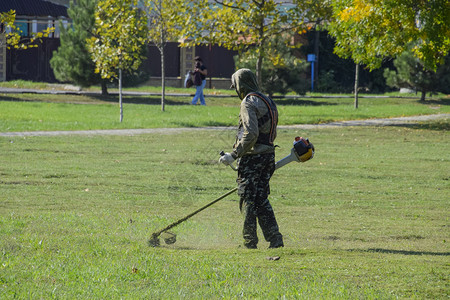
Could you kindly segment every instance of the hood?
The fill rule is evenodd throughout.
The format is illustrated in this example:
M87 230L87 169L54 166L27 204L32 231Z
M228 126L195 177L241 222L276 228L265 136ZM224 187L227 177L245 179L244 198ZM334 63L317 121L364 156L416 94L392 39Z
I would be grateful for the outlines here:
M252 92L259 92L259 88L256 77L252 71L248 69L240 69L234 73L231 78L232 84L241 100L245 98L246 95Z

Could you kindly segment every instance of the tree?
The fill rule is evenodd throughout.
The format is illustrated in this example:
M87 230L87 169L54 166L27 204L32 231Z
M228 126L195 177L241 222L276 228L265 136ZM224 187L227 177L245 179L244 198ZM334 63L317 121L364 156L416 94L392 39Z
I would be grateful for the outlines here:
M215 44L241 52L251 52L256 58L256 75L260 84L263 61L270 55L271 44L270 37L278 36L285 32L299 32L304 26L304 17L294 4L287 5L276 0L235 0L231 1L221 0L210 1L206 0L199 0L195 1L187 1L183 4L182 8L186 13L178 17L184 39L182 46L190 46L200 44Z
M161 56L161 110L165 111L165 47L168 42L178 38L179 36L179 28L172 17L180 12L177 10L178 2L174 0L139 0L142 4L143 8L147 15L148 23L148 40L154 43L160 52Z
M60 37L61 44L57 51L54 51L53 56L50 62L56 78L61 81L67 81L72 82L83 87L87 87L101 82L102 94L107 94L107 90L106 81L102 79L98 73L95 73L95 64L87 47L87 39L91 38L95 23L95 11L97 4L97 0L78 0L76 3L72 1L68 10L68 14L72 20L72 26L67 28L60 23L61 32Z
M264 60L261 73L262 91L272 97L275 92L283 95L290 91L294 91L298 94L305 94L308 88L308 85L305 74L308 64L300 59L296 55L297 47L290 44L286 44L287 38L285 37L276 36L270 38L272 47L270 56ZM251 53L245 53L240 56L235 56L235 63L237 68L250 68L254 66L257 59L253 52Z
M333 2L333 19L329 27L330 32L336 39L335 53L344 58L352 57L357 66L364 64L371 70L378 68L386 57L394 57L404 52L409 45L413 42L413 54L423 62L426 69L436 70L438 64L442 63L450 48L450 3L446 0L421 1L411 0L340 0ZM357 100L357 87L354 94Z
M421 1L407 0L342 0L334 2L334 18L329 30L337 41L335 52L341 56L352 57L355 62L365 64L371 69L378 68L385 57L394 57L402 53L413 43L413 54L424 62L426 68L435 70L438 64L442 63L450 48L450 3L446 0Z
M119 94L120 116L120 123L123 119L122 88L122 72L125 71L137 70L144 58L142 55L142 50L145 44L147 34L146 30L147 26L147 19L137 7L137 0L98 0L97 9L95 13L95 28L93 32L94 36L88 39L88 48L91 53L94 62L96 66L96 72L101 74L102 78L112 79L115 78L119 80Z
M54 27L49 27L41 32L34 33L34 35L30 37L25 38L20 36L21 32L20 29L14 24L16 15L15 10L11 10L7 12L0 13L0 31L0 35L4 35L5 39L0 39L0 47L5 40L7 47L12 47L16 49L26 49L30 47L36 47L38 46L35 42L41 41L41 38L45 38L54 32Z
M447 63L439 66L436 72L425 68L423 62L416 58L411 51L406 51L396 58L394 61L395 70L384 69L384 75L388 86L400 88L405 87L417 90L421 92L421 101L425 101L426 92L432 92L441 90L448 91L450 76L449 70L450 66L447 58Z
M314 80L317 80L319 73L319 67L320 53L319 49L320 43L320 34L323 29L327 23L331 20L332 15L332 11L331 0L294 0L295 5L297 6L297 10L301 11L307 24L309 29L314 29L314 39L313 43L314 47L315 62L314 63Z

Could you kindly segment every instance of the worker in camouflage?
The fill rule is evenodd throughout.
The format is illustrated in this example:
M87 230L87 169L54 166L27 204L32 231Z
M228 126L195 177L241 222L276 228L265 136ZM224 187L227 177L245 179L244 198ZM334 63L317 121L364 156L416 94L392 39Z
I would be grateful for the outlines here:
M255 76L249 69L240 69L232 75L232 84L241 100L238 131L232 153L226 153L220 158L220 162L230 164L239 158L238 175L238 194L240 198L240 208L244 218L243 234L245 247L252 249L257 248L258 241L257 230L257 223L259 223L266 241L270 242L269 248L284 247L283 238L279 230L273 209L268 199L270 191L269 181L275 169L274 141L276 137L276 128L278 120L278 113L275 103L268 97L261 93Z

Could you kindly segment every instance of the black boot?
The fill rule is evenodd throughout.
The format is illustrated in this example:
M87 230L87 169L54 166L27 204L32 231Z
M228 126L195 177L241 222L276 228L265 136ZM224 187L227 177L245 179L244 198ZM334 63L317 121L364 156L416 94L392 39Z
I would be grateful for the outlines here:
M244 246L248 249L257 249L257 244L253 242L244 242Z
M270 241L269 249L270 248L277 248L284 247L284 245L282 237L277 237Z

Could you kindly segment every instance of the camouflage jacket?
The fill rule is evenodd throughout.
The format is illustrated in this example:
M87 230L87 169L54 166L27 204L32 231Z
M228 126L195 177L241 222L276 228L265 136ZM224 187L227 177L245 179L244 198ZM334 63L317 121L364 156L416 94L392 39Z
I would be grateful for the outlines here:
M242 101L240 106L239 127L232 153L233 158L243 157L243 155L265 153L274 153L274 148L273 141L276 137L276 129L278 118L278 114L275 103L269 98L260 93L256 78L250 70L246 69L241 69L232 75L232 83Z

